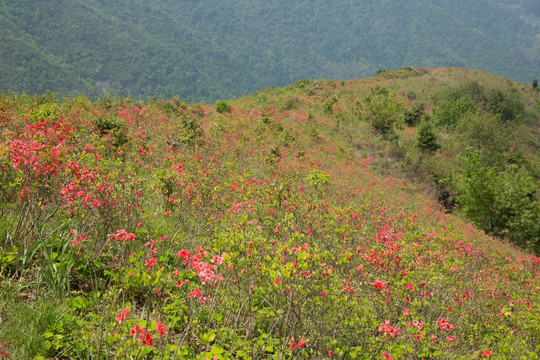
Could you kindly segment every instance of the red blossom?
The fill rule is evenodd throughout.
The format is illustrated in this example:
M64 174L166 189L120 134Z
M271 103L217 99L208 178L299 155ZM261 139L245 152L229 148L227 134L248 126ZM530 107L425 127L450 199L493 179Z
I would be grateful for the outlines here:
M156 322L157 333L162 336L166 334L166 326L162 323L159 321Z
M200 296L202 294L201 289L200 291L197 287L196 289L189 293L188 296L188 297L192 297L192 298Z
M381 290L385 288L387 284L379 280L376 280L373 284L374 291L375 290Z
M128 309L124 309L120 311L116 314L116 321L120 324L129 316L130 312L130 310Z
M290 342L290 349L292 350L305 346L306 342L306 340L302 338L297 342L299 343L295 343L295 339L294 336L292 336Z
M379 327L379 332L382 332L389 337L394 337L400 334L401 333L401 329L399 328L395 328L391 326L390 325L390 321L388 320L386 320L384 324L380 326Z

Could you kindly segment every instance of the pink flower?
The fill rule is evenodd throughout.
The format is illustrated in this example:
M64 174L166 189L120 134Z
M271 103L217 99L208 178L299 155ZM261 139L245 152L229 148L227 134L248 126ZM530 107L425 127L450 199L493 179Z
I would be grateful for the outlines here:
M162 336L166 334L166 328L164 324L159 321L156 322L157 333Z
M376 280L373 284L374 291L375 290L381 290L385 288L387 284L379 280Z
M213 263L217 263L215 264L220 265L222 264L224 259L224 255L222 256L216 255L210 260Z
M184 260L183 263L185 265L187 264L191 256L191 253L188 251L184 249L182 249L177 253L177 257L181 258Z
M392 358L390 354L383 352L381 355L384 359L389 360L393 359Z
M201 295L202 293L197 287L196 289L189 293L188 296L189 297L197 297Z
M154 340L151 334L152 333L146 332L144 335L144 339L142 339L142 341L143 345L152 346L154 345ZM141 340L142 335L141 335L138 340Z
M296 344L294 336L292 336L290 342L290 350L294 350L296 348Z
M380 326L379 327L379 332L382 332L389 337L394 337L400 334L401 332L400 328L394 328L388 324L390 324L390 320L386 320L384 324Z
M110 235L111 239L113 239L117 241L129 241L134 240L136 239L136 235L133 233L126 233L128 232L124 229L119 229L116 234L112 234Z
M136 325L131 329L130 336L135 336L136 334L144 332L144 330L140 325Z
M130 310L128 309L124 309L120 311L116 314L116 321L120 324L129 316L130 312Z
M297 342L299 343L295 343L295 339L294 336L292 336L290 342L290 349L292 350L305 346L306 342L306 340L302 338Z
M447 322L447 320L443 318L440 318L436 321L440 324L439 329L442 331L449 331L453 329L453 325Z
M481 357L489 357L494 353L488 350L484 350L481 354Z

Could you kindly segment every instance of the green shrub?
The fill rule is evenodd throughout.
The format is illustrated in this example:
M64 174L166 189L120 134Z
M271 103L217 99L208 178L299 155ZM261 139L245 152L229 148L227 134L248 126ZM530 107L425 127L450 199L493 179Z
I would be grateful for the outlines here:
M220 113L227 113L231 112L231 104L228 102L224 100L217 100L215 104L216 111Z
M486 105L486 110L496 115L500 115L504 122L518 119L523 116L525 112L525 108L523 102L519 99L517 95L509 95L498 89L493 89L489 94L487 98Z
M424 108L424 104L419 104L415 106L410 110L406 110L404 113L404 122L409 126L415 126L419 124L421 120L422 116L426 115L425 114Z
M437 136L436 136L433 124L429 121L423 121L418 129L417 140L417 145L422 151L427 152L431 152L435 151L441 147L437 142Z

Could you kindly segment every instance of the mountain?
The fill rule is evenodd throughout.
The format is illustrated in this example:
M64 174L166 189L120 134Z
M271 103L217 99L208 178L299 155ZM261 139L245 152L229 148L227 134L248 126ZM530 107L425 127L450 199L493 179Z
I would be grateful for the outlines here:
M120 0L115 2L96 0L55 1L1 0L0 5L0 56L0 91L38 93L48 89L62 96L85 94L94 98L107 93L141 99L177 96L190 101L213 101L219 98L232 98L269 86L283 86L303 78L329 78L350 79L370 75L383 68L449 66L475 68L525 82L539 76L540 39L538 35L540 6L533 0L497 1L410 0L406 2L394 0L292 1L279 0L265 1Z
M232 101L220 101L213 105L186 103L178 99L156 99L145 103L127 99L102 97L93 103L81 95L59 101L50 93L36 97L22 94L0 95L0 355L9 359L223 359L420 359L539 358L540 273L540 249L540 89L481 71L452 68L425 69L405 68L355 80L301 80L284 88L272 87Z

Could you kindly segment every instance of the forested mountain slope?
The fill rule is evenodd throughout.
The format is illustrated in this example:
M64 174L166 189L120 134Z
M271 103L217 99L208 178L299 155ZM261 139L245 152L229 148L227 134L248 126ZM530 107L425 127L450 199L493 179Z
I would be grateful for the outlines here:
M458 66L479 69L528 83L539 74L538 3L530 0L507 2L493 0L471 1L460 0L364 1L343 0L335 1L219 1L125 0L113 1L60 1L2 0L0 4L0 56L0 91L40 93L47 89L64 96L82 93L94 97L104 93L135 98L168 97L177 96L192 101L213 101L218 98L232 98L270 85L283 86L302 78L354 78L370 75L381 68Z

